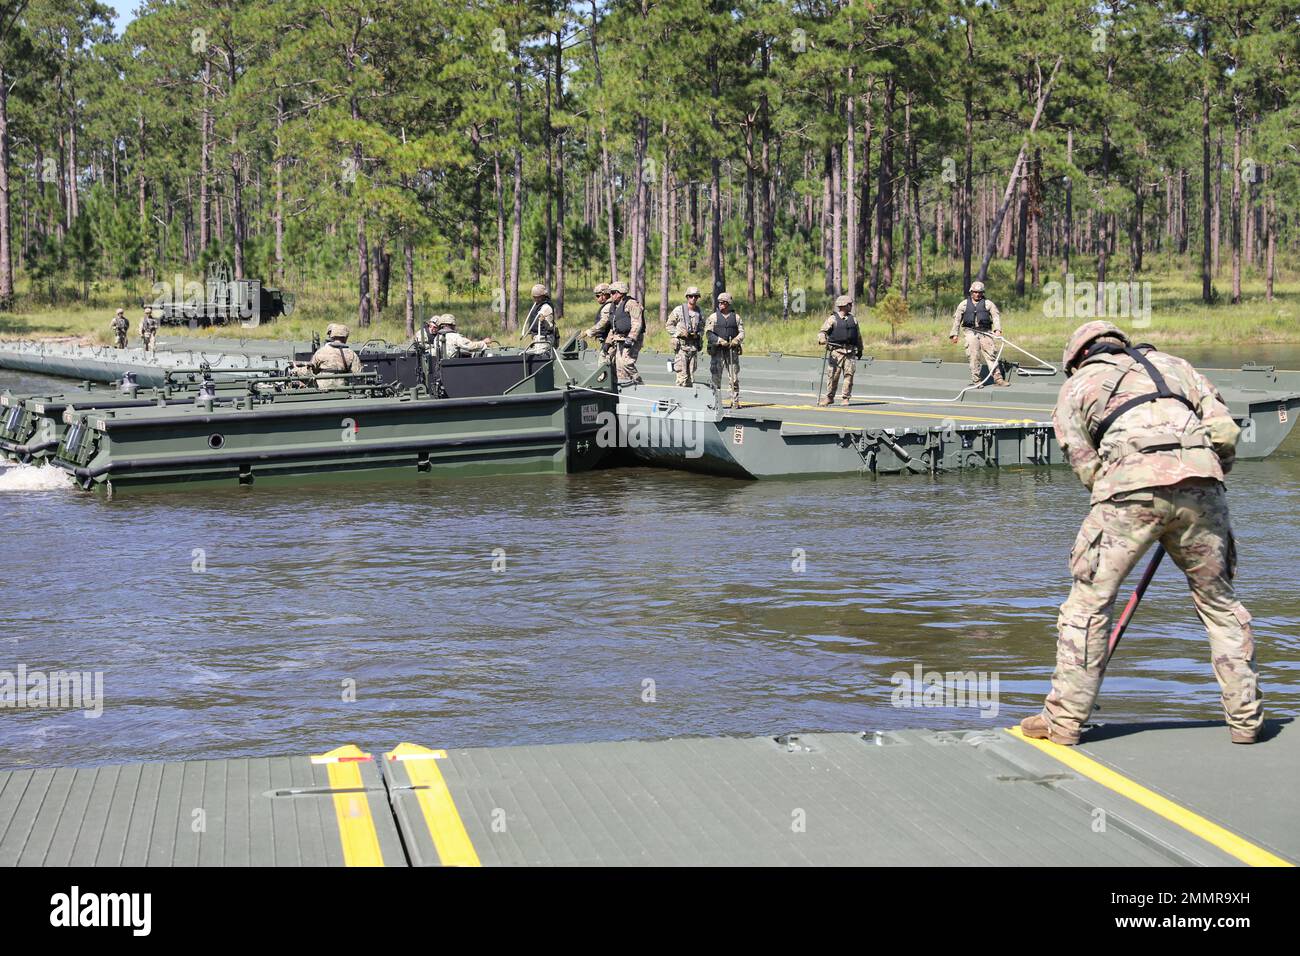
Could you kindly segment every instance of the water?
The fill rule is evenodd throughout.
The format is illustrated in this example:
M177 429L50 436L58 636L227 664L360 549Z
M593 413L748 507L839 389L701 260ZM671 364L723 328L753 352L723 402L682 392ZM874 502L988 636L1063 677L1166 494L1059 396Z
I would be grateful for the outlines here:
M752 483L638 468L567 477L333 483L305 488L213 490L136 495L110 502L66 487L0 491L0 566L5 584L0 669L103 671L103 716L52 710L0 710L0 768L318 752L349 742L380 749L404 740L445 747L804 731L1006 726L1039 708L1054 661L1055 613L1068 588L1067 553L1087 508L1087 495L1067 469L924 477ZM1300 436L1294 435L1273 459L1238 464L1229 488L1240 552L1239 592L1254 615L1266 708L1271 717L1300 710L1300 609L1295 593L1300 521ZM1205 637L1177 570L1165 562L1127 636L1102 692L1103 719L1217 719L1220 710ZM967 708L895 708L891 675L923 670L996 672L1000 692L997 716ZM0 388L45 388L39 377L0 371Z

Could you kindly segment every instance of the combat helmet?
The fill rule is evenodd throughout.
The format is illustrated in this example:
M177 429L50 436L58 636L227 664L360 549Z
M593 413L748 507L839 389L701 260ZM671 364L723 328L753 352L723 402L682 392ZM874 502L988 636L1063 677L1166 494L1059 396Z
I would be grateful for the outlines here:
M970 293L979 292L983 293L985 290L985 284L981 281L977 280L972 282L968 290L968 294Z
M690 286L685 291L685 297L689 298L693 296L697 297L701 295L700 289L694 286Z
M445 327L456 328L457 322L453 314L447 313L435 317L435 322L438 327Z
M716 301L720 303L724 302L731 304L733 301L731 294L724 291L718 295Z
M608 283L598 283L593 289L593 293L595 296L608 295L610 291L610 287Z
M1073 374L1074 368L1090 345L1097 339L1104 336L1114 337L1126 345L1131 344L1129 338L1119 327L1108 321L1094 320L1082 325L1074 331L1067 343L1062 358L1063 368L1067 376Z
M533 286L531 290L531 297L536 299L546 297L549 295L549 291L546 285L538 283Z
M853 302L851 297L847 295L840 295L835 301L835 308L850 307L852 306Z
M628 287L626 283L620 280L610 283L609 288L610 293L617 293L624 296L628 295Z
M327 326L326 333L327 340L339 339L346 340L350 337L350 330L346 325L339 323L331 323Z

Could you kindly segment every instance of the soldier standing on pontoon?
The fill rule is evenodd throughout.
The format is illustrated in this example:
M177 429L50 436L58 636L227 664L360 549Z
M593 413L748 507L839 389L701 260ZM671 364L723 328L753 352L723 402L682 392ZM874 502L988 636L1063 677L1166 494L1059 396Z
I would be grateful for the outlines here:
M1185 360L1144 345L1134 347L1123 331L1108 321L1091 321L1075 331L1064 351L1063 366L1066 375L1053 416L1056 436L1069 463L1091 495L1091 509L1076 538L1070 558L1073 586L1059 613L1055 671L1043 711L1021 722L1024 735L1067 745L1077 743L1099 692L1110 641L1112 612L1121 583L1149 547L1158 541L1186 576L1198 615L1208 632L1212 662L1232 743L1255 744L1263 722L1250 612L1237 600L1233 582L1237 558L1223 479L1232 466L1240 430L1215 387Z
M593 294L598 306L595 324L582 333L583 337L596 339L600 343L601 361L607 363L611 361L609 346L610 307L609 303L610 289L608 284L603 282L596 285L593 290Z
M727 373L730 395L729 407L738 408L740 404L739 363L744 335L744 327L739 315L732 309L732 295L724 291L717 296L717 309L706 320L706 335L710 357L710 369L713 387L721 402L723 370Z
M680 387L689 387L693 385L698 353L703 343L704 318L699 307L700 289L692 286L686 290L684 303L674 308L668 317L666 327L673 344L674 353L673 366L676 375L675 384Z
M987 365L992 375L993 384L1000 387L1007 387L1011 384L1004 379L998 360L1002 335L1000 313L996 305L985 298L985 287L982 281L973 281L969 288L969 296L960 303L954 312L952 325L949 335L950 341L957 343L959 332L964 334L966 351L969 359L972 384L980 384L984 380L980 373L982 365Z
M533 305L521 329L520 338L531 337L533 341L526 350L531 353L549 354L552 348L557 347L559 342L558 326L550 300L548 288L542 284L535 284L531 291Z
M819 396L818 405L829 405L833 402L837 386L842 376L844 385L841 405L849 405L856 368L856 360L862 358L863 344L859 325L850 309L854 303L848 295L840 295L835 302L835 313L828 317L819 331L818 342L827 348L826 360L829 364L829 384L825 395Z

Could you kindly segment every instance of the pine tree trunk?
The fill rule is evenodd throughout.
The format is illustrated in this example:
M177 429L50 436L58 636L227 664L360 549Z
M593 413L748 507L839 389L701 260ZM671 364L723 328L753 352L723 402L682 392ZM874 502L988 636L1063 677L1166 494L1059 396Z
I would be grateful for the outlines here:
M11 194L8 96L9 78L4 66L0 63L0 311L6 311L12 308L15 294L11 224Z
M200 181L199 186L199 236L200 254L208 249L211 242L211 159L212 113L210 106L211 63L205 57L203 79L203 107L201 115Z
M1202 95L1202 205L1203 229L1202 272L1202 300L1207 304L1212 301L1212 284L1211 269L1212 263L1211 192L1210 137L1210 88L1208 79L1203 82ZM1203 51L1208 44L1206 35L1203 31L1202 36ZM1217 198L1215 204L1217 209Z
M1234 94L1233 107L1233 121L1234 135L1233 140L1232 187L1229 212L1232 250L1232 282L1231 303L1238 304L1241 300L1242 258L1242 237L1241 168L1242 136L1240 98Z
M663 167L660 171L660 250L659 317L661 326L667 322L670 287L671 215L669 215L671 194L670 187L670 159L668 143L669 128L666 119L661 126L661 136L664 147L664 160Z
M511 229L510 269L508 283L505 289L507 308L505 331L515 331L518 327L522 213L523 163L522 150L523 137L522 120L522 80L520 74L521 67L516 64L514 78L516 143L514 148L513 169L513 199Z
M555 279L552 298L557 319L563 315L565 290L565 245L564 238L566 207L564 151L563 131L557 131L555 139L556 165L555 186L556 202L555 251ZM558 31L555 35L555 108L557 112L563 109L563 79L561 38Z
M414 338L416 331L414 279L414 246L409 235L404 238L403 247L404 271L404 301L405 333L408 338Z
M845 104L846 149L845 160L845 226L847 263L843 282L838 284L841 292L846 291L851 295L856 286L858 263L857 255L858 245L857 241L858 215L856 203L858 186L857 177L855 98L853 91L854 69L850 66L847 73L847 84L849 91Z

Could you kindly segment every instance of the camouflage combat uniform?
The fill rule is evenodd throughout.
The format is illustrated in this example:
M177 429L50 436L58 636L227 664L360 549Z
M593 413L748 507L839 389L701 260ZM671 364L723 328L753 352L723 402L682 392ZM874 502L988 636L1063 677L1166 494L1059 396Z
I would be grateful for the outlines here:
M610 325L612 309L612 304L607 298L600 302L595 324L583 333L584 337L594 338L600 343L601 359L602 363L608 364L612 362L612 343L610 339ZM598 292L597 297L604 293ZM602 284L598 289L604 288Z
M625 295L617 301L611 300L609 312L610 330L605 342L612 348L618 383L640 384L642 380L639 374L636 363L644 337L644 316L641 303Z
M127 341L129 330L129 320L122 314L117 314L112 321L111 326L115 339L115 348L119 349L123 349L127 348Z
M702 311L698 307L693 309L685 303L674 308L667 319L666 328L673 343L674 353L673 366L675 374L675 385L683 387L693 386L698 353L703 343L704 322Z
M552 348L559 345L559 333L556 319L552 305L547 299L541 299L533 304L521 330L521 337L531 337L532 341L526 350L531 353L549 354Z
M144 350L148 352L152 352L156 351L155 343L158 331L158 320L152 316L151 312L146 312L141 319L139 327L139 333L142 337Z
M1056 435L1074 471L1091 491L1091 509L1076 539L1070 558L1073 587L1059 614L1056 670L1042 716L1057 742L1076 741L1082 724L1090 717L1099 688L1118 588L1148 547L1159 540L1187 579L1197 611L1208 631L1214 672L1221 689L1222 705L1235 741L1252 742L1263 720L1250 615L1234 594L1236 552L1222 478L1233 462L1239 429L1213 385L1182 358L1154 351L1144 353L1172 392L1184 396L1195 411L1174 397L1138 404L1121 414L1096 442L1100 423L1128 400L1157 392L1156 383L1139 362L1124 351L1089 353L1061 390L1053 418ZM1108 335L1100 343L1114 347L1122 340Z
M964 347L968 357L972 384L983 382L982 366L986 365L992 373L992 379L995 385L1007 385L998 362L999 344L998 339L1001 335L1000 311L992 301L984 299L979 304L987 308L987 318L981 317L980 325L988 325L986 329L970 325L965 319L967 310L981 311L969 296L960 303L954 312L949 337L954 339L960 334L964 334Z
M826 359L829 365L827 390L823 396L819 396L819 404L829 404L833 401L839 382L843 380L842 404L849 405L856 369L856 360L862 356L863 346L860 329L853 314L849 312L840 313L838 303L837 310L826 319L819 331L818 343L828 348Z
M344 342L331 340L317 350L307 364L307 368L313 375L322 374L330 375L362 372L362 364L358 354ZM317 387L322 390L334 390L346 388L349 380L335 378L317 379Z
M733 310L723 313L720 308L707 318L705 329L710 357L710 370L713 387L721 400L723 378L724 369L727 375L731 406L738 407L740 402L739 358L743 351L744 327L738 313ZM721 341L728 341L728 345L721 345Z

